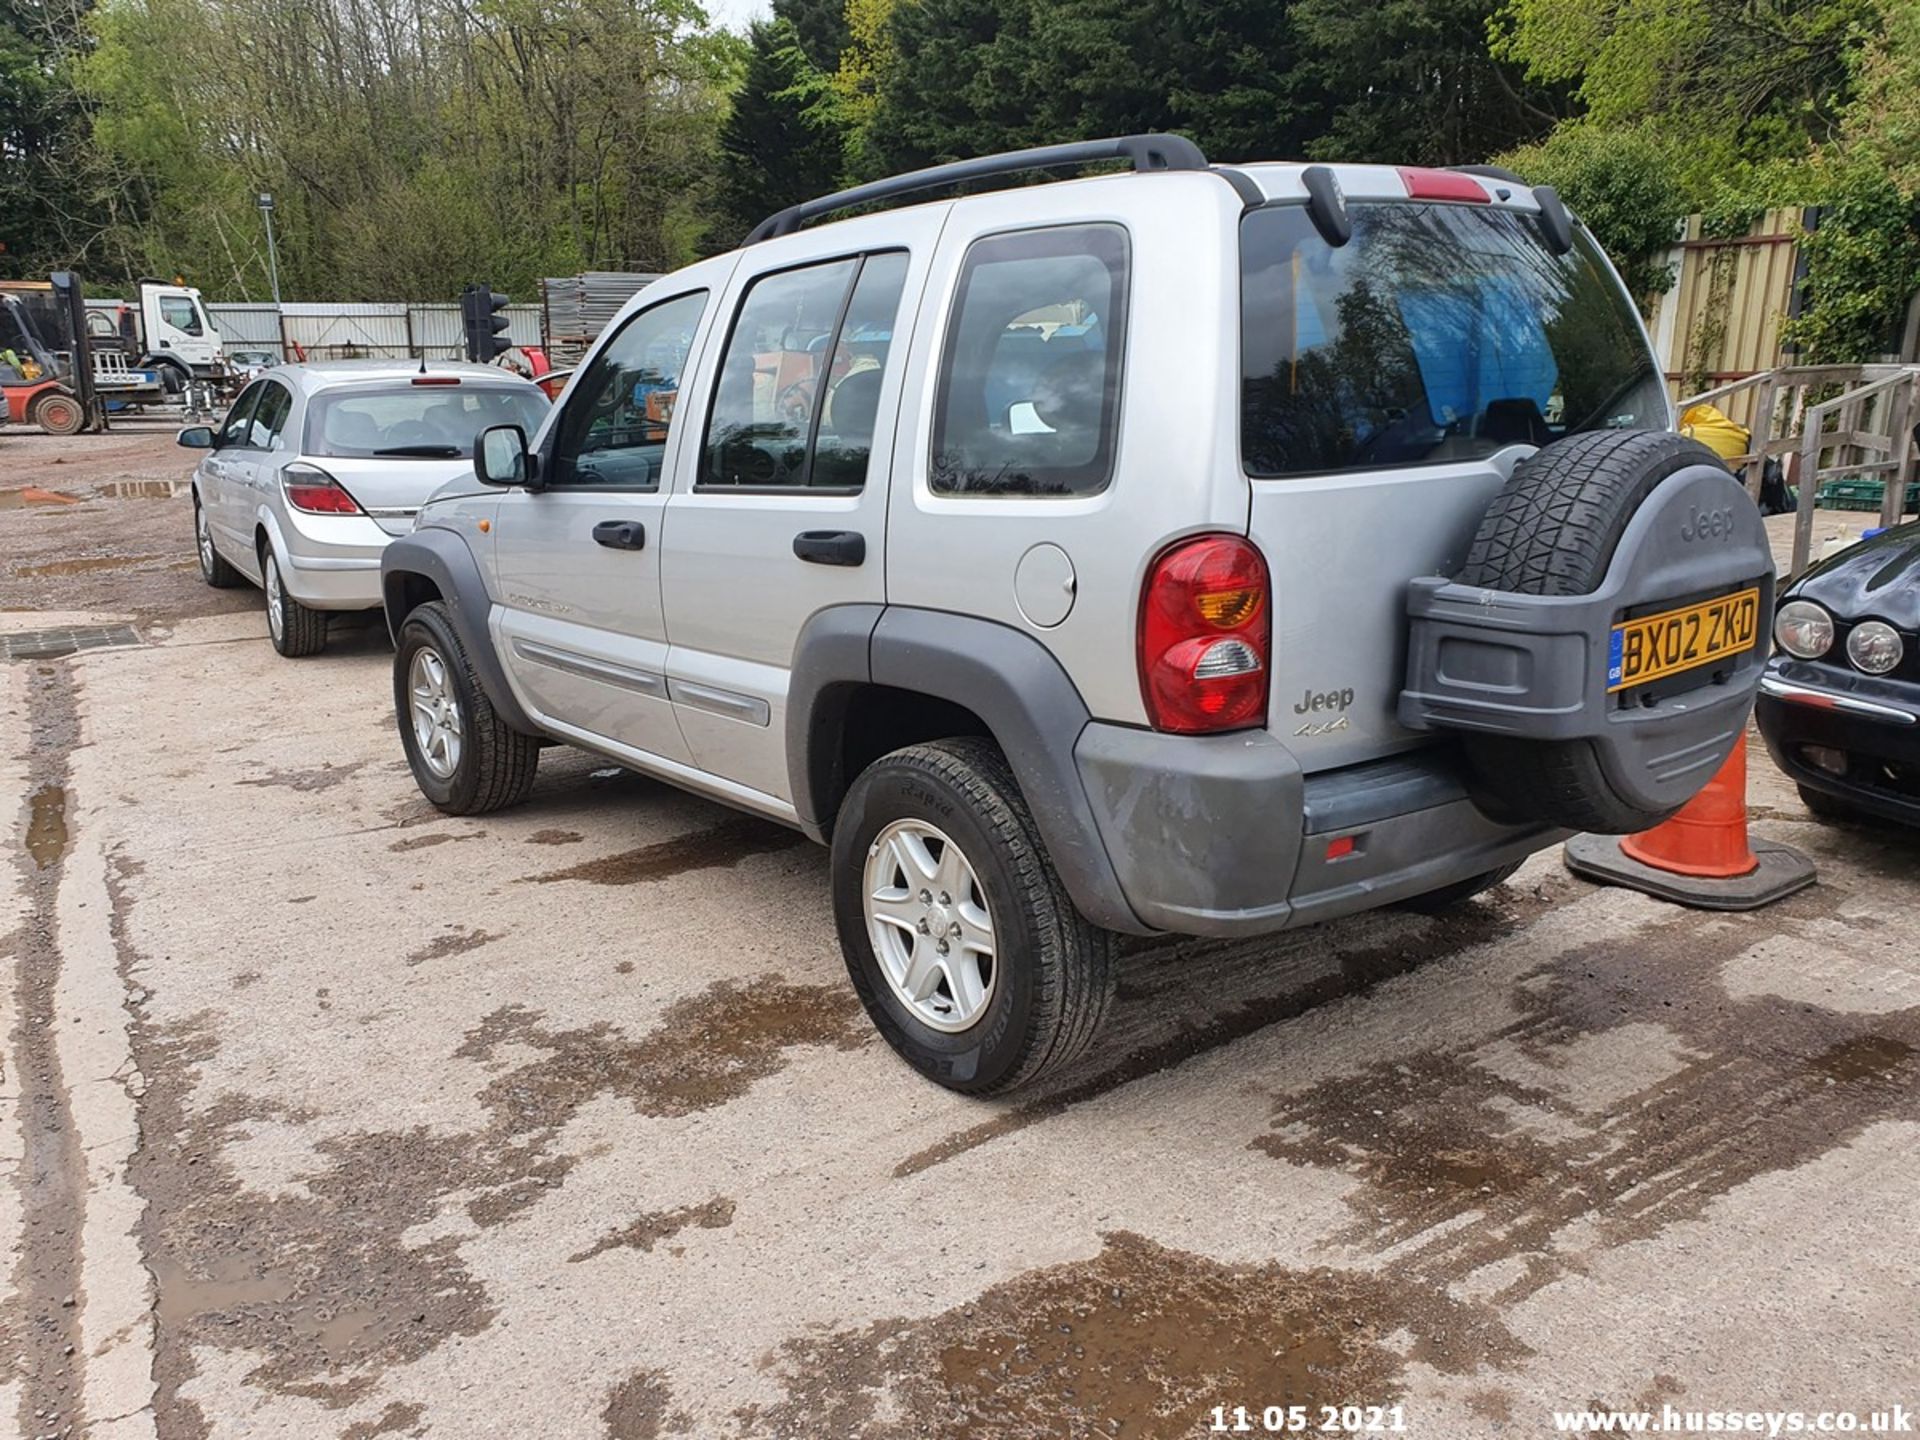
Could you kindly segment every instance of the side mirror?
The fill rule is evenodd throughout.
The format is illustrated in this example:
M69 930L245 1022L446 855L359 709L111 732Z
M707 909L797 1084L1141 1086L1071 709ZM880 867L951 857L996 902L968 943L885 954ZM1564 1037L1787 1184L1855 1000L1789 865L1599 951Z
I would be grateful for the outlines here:
M215 445L215 435L212 427L208 425L195 425L181 428L176 434L176 443L181 447L193 449L213 449Z
M473 455L476 478L486 484L505 487L534 485L536 466L534 457L528 451L525 433L517 424L490 427L482 432L475 446Z

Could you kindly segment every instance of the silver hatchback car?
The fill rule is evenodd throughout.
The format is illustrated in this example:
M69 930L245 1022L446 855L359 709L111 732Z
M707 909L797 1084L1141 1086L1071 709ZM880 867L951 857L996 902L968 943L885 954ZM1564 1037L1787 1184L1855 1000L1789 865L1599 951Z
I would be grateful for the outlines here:
M420 504L443 484L471 472L473 438L489 426L511 424L535 430L550 404L539 387L496 367L454 363L355 361L278 367L247 386L218 426L187 426L177 437L183 447L206 450L192 480L196 543L203 579L216 588L250 581L266 591L269 635L282 656L311 655L325 646L327 612L375 609L381 605L380 555L391 539L409 532Z

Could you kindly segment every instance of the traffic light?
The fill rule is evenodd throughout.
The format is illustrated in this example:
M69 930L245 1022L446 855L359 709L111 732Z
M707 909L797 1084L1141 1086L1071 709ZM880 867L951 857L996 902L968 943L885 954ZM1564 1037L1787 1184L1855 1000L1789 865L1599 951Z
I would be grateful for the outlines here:
M510 323L505 311L510 297L491 290L490 286L469 284L462 292L462 310L467 360L488 363L514 346L506 334Z

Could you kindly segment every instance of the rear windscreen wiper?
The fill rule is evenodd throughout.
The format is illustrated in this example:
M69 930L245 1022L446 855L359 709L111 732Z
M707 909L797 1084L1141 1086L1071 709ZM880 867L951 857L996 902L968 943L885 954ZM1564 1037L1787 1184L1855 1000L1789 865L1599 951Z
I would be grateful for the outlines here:
M434 458L458 458L467 454L460 447L451 445L419 444L376 449L371 452L374 457L402 456Z

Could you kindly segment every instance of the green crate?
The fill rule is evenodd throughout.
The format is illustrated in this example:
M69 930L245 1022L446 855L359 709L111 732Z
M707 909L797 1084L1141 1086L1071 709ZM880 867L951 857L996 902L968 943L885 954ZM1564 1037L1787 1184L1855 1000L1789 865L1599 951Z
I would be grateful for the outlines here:
M1822 485L1817 502L1820 507L1849 511L1880 512L1884 498L1885 482L1877 478L1856 477L1831 480ZM1903 510L1909 514L1920 510L1920 481L1907 485Z

